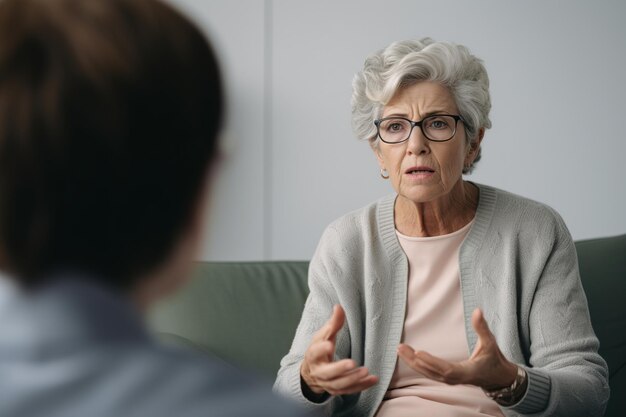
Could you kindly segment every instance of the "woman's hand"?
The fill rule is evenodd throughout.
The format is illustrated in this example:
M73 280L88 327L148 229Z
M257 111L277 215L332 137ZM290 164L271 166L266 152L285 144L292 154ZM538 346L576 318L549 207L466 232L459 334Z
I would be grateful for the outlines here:
M486 322L480 309L476 309L472 315L472 324L478 336L478 341L470 358L462 362L452 363L422 351L415 351L407 345L401 344L398 349L399 356L413 369L431 379L450 384L469 384L481 387L486 390L494 390L510 386L516 378L517 366L506 359L500 350L495 339Z
M356 393L364 390L375 384L378 380L377 376L371 375L366 367L358 367L355 361L351 359L346 359L334 361L336 335L343 326L345 319L345 312L341 306L337 305L333 309L332 316L321 329L316 332L304 356L300 371L303 384L303 392L306 397L312 400L318 399L327 393L333 395L340 395Z

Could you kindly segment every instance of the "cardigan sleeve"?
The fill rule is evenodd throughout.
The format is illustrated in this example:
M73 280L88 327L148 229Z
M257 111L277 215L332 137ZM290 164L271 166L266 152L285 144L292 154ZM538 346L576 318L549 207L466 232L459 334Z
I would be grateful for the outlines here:
M519 403L511 407L511 410L526 415L590 416L603 416L609 394L607 364L598 353L599 343L592 328L585 294L580 280L576 250L572 239L562 219L556 212L552 211L554 222L554 240L536 285L529 316L530 340L530 366L525 368L529 378L527 393Z
M307 408L316 410L322 415L330 415L343 402L343 398L339 396L332 396L321 403L315 403L308 400L303 394L301 389L300 368L304 355L314 334L325 324L332 314L333 306L339 303L339 297L332 283L333 265L332 253L337 240L333 229L329 227L324 233L309 266L308 286L310 291L290 350L281 361L280 366L274 386L274 391L293 399ZM335 356L337 358L344 358L349 356L350 348L348 328L345 324L343 329L337 334Z

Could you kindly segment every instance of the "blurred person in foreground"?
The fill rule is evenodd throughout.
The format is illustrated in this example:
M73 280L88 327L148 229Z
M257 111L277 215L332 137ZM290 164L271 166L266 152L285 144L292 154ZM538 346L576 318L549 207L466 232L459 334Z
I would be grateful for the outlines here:
M609 393L606 362L600 357L580 279L574 243L561 217L551 207L489 186L464 180L480 159L483 135L490 126L489 113L491 107L488 77L483 63L464 46L427 39L397 42L369 57L354 81L352 108L354 130L359 138L368 141L377 158L382 178L389 181L395 193L337 220L325 230L309 268L310 293L291 350L284 358L274 387L311 408L336 416L412 417L417 416L457 417L538 415L545 416L602 416Z
M178 12L157 0L4 0L0 2L0 268L11 285L0 306L0 417L142 416L301 416L292 404L271 394L271 387L211 357L158 346L145 331L140 312L184 282L199 243L207 197L216 160L217 137L223 110L222 88L215 55L201 32Z

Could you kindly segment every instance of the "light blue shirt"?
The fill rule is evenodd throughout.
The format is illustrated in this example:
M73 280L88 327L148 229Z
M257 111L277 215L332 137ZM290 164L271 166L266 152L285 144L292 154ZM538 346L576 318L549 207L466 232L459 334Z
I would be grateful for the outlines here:
M269 386L216 359L158 345L146 332L139 314L124 297L84 280L57 280L53 285L29 294L11 290L1 291L3 298L0 304L0 417L80 417L267 416L296 416L304 415L291 404L273 395Z

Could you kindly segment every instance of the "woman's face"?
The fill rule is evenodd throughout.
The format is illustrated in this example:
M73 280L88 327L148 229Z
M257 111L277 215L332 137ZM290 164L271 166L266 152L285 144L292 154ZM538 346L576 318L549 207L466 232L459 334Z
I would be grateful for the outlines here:
M460 120L453 138L445 142L434 142L427 139L419 127L415 127L407 141L396 144L389 144L379 141L378 148L374 150L381 168L387 170L393 187L398 194L416 203L430 202L447 195L461 181L463 167L474 159L478 145L471 147L466 142L465 130ZM384 108L382 117L397 116L419 121L425 117L437 114L459 115L458 109L449 89L436 82L422 81L399 90Z

